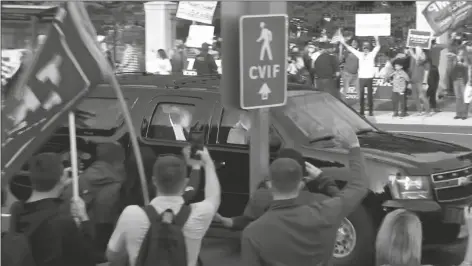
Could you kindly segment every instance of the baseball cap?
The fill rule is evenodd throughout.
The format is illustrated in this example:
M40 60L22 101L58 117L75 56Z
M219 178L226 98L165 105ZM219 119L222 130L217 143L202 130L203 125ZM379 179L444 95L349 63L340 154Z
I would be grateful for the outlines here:
M61 155L54 153L42 153L35 156L30 160L28 164L30 173L30 177L33 189L37 191L44 192L52 190L60 181L63 175L64 168L62 164Z
M273 189L274 188L280 192L285 193L289 193L294 191L298 188L303 176L302 168L298 162L292 159L288 158L278 158L271 164L269 170Z
M165 192L173 193L178 192L183 181L187 176L187 166L184 160L175 155L163 155L158 157L153 167L153 177L155 178L158 185L159 189Z
M302 168L303 177L304 176L308 176L307 170L306 169L305 160L302 154L296 150L291 148L285 148L280 150L278 155L277 158L289 158L295 160Z

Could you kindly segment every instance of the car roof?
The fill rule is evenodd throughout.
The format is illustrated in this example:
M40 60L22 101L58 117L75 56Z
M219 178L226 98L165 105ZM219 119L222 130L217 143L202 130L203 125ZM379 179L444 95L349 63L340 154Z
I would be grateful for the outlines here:
M142 97L155 96L157 92L164 92L171 94L178 94L182 92L197 92L220 94L220 77L215 75L195 76L187 77L175 80L170 84L165 84L165 79L170 80L168 75L166 77L155 75L141 75L126 76L117 78L125 95L134 95ZM292 83L288 83L288 96L295 96L304 95L310 93L320 93L319 91L315 91L314 88L308 85ZM100 84L96 90L92 91L89 97L101 97L114 95L113 88L107 84Z

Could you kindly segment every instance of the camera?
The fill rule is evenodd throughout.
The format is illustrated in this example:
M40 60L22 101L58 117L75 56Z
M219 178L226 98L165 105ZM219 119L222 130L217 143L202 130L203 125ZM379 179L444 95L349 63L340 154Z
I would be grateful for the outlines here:
M205 131L203 126L199 127L199 126L198 122L196 125L194 125L190 131L188 140L191 146L190 151L190 158L196 160L201 160L201 156L196 152L198 151L202 151L204 147L204 141Z

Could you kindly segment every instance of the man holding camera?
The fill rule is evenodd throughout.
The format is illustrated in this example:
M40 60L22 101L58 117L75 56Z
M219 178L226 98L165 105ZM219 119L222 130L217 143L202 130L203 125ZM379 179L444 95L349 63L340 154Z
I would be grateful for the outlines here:
M247 226L243 231L241 244L243 264L249 266L272 265L330 265L337 231L342 220L357 208L367 193L367 183L363 158L356 134L345 121L334 121L334 141L341 147L349 151L349 166L352 176L348 183L335 195L322 199L313 193L311 200L299 201L303 194L301 190L304 186L303 169L299 162L291 158L278 158L270 165L270 177L272 200L269 207L264 214Z

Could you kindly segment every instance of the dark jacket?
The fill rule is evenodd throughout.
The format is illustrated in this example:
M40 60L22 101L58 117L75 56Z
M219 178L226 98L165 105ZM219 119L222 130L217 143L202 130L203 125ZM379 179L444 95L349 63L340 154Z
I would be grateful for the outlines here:
M33 257L38 266L95 266L95 255L93 248L94 244L93 239L93 229L90 222L84 222L77 226L70 214L61 211L60 206L64 203L59 199L44 199L39 201L23 204L19 202L14 203L11 208L12 218L11 223L16 223L18 232L25 232L39 220L44 216L45 212L56 212L58 213L44 221L33 233L30 238Z
M242 261L245 266L259 266L268 265L293 266L331 265L331 261L337 230L342 220L358 207L360 203L367 193L367 185L363 160L360 148L350 149L350 158L349 162L351 170L352 178L338 195L332 198L325 198L320 201L318 195L312 194L312 198L309 204L296 199L273 201L269 209L260 218L253 222L242 232Z
M254 221L263 215L269 208L273 200L272 194L269 189L265 186L265 182L263 182L251 197L246 207L242 216L233 217L233 230L242 230L253 221ZM339 189L332 178L322 175L306 185L308 189L301 192L298 199L299 201L307 204L313 199L317 199L321 201L329 197L337 195L339 193ZM316 191L320 193L311 193Z
M100 161L95 161L79 178L79 191L81 198L83 198L86 204L90 218L94 223L99 224L103 223L108 224L114 224L120 215L121 209L120 197L121 187L124 180L124 174L118 172L108 163ZM62 198L66 200L72 198L72 186L69 186L65 191Z
M196 56L194 64L194 68L196 71L198 75L203 75L218 74L218 67L212 55L211 55L207 53L201 53Z
M319 56L314 63L313 73L314 73L315 78L324 79L331 79L335 77L336 72L340 71L339 70L339 65L335 56L330 55L330 54L325 52L320 55Z
M359 64L359 60L357 56L349 51L346 51L344 55L344 71L351 74L357 74L358 72Z

